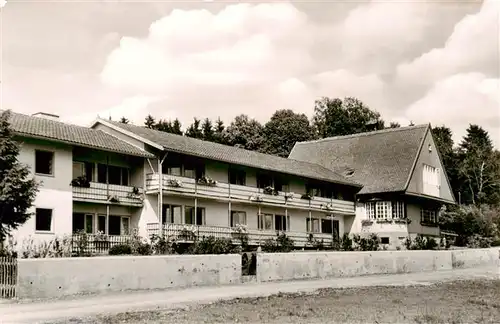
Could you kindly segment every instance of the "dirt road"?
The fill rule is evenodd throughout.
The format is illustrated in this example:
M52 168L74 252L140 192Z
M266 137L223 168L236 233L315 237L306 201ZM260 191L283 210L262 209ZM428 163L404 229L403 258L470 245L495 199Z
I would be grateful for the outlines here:
M31 302L27 301L19 302L1 302L0 307L0 323L40 323L74 317L81 317L99 314L114 314L129 311L182 308L187 306L237 298L252 297L264 297L279 293L290 293L311 292L323 288L340 288L384 286L425 285L435 283L466 279L495 279L500 280L500 270L495 267L445 271L391 275L383 275L347 278L339 278L331 279L258 284L247 284L217 287L197 287L179 290L128 292L93 296L84 296L61 300Z

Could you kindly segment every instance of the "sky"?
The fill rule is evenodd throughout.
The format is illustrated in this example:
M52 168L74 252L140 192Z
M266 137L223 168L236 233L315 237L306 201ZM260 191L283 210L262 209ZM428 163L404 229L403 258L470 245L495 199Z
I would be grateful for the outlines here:
M264 123L278 109L291 109L311 117L314 111L314 101L323 96L340 98L354 96L381 114L385 122L396 121L403 125L429 123L435 126L445 125L453 129L455 142L460 141L469 124L479 124L488 131L496 147L500 149L500 1L443 0L439 1L303 1L297 2L183 1L126 2L122 1L8 1L0 10L1 34L1 108L29 114L41 111L59 115L62 120L86 126L98 116L119 119L122 115L141 126L147 113L162 119L179 118L185 128L195 117L215 119L219 117L228 124L236 115L246 114Z

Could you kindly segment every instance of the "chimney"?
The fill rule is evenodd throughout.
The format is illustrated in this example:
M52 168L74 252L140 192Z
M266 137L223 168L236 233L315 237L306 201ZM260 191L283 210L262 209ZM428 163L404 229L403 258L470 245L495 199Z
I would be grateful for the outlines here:
M58 115L42 112L38 112L31 115L34 117L36 117L43 118L53 120L59 120L59 116Z

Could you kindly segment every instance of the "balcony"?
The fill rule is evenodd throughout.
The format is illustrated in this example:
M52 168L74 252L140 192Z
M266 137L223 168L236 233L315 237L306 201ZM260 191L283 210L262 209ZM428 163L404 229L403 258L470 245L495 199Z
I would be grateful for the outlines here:
M299 209L334 213L348 215L355 215L355 207L354 202L341 200L318 197L314 197L311 199L304 199L301 194L294 193L276 192L273 194L265 194L263 189L253 187L229 184L227 183L218 183L214 185L202 185L197 183L195 179L177 176L166 175L162 175L162 185L163 191L169 194L173 194L211 199L245 203L259 203L263 205L285 207ZM156 173L147 175L146 192L157 192L159 187L159 181L160 175Z
M74 201L98 203L112 204L136 207L142 207L143 205L144 193L142 188L132 187L133 186L111 185L94 182L89 182L90 186L72 186L73 196Z
M163 224L163 235L168 238L183 242L190 243L199 238L211 236L218 238L222 238L231 239L236 244L240 243L236 229L230 227L216 226L173 224ZM247 232L250 245L262 245L268 239L276 238L277 232L273 230L264 230L248 229ZM307 246L310 233L302 232L298 232L286 231L286 235L293 240L296 247L302 247ZM323 240L323 245L331 244L332 240L332 234L318 233L312 233L315 240ZM154 234L161 235L160 224L156 223L147 223L147 231L150 236ZM191 235L186 235L187 232Z

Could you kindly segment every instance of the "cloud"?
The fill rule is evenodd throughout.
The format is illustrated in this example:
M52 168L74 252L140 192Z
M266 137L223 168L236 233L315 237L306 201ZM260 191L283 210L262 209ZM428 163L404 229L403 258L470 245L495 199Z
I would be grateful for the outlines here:
M105 119L110 117L114 120L118 120L122 117L126 117L131 122L138 125L142 125L146 115L147 107L151 104L164 99L160 97L152 97L141 95L138 96L130 97L123 99L120 103L109 108L98 112L99 113L93 112L63 117L62 120L66 122L84 126L88 126L88 123L98 117L105 118ZM172 111L167 112L175 118L175 112Z
M499 59L500 55L499 44L499 25L500 1L494 0L486 0L478 13L465 16L456 26L443 47L433 49L410 62L399 65L397 69L400 81L409 84L414 83L425 84L448 76L456 73L479 72L499 75Z
M243 4L230 5L215 14L205 10L173 10L171 14L151 24L147 38L141 39L126 37L122 38L120 46L109 55L101 76L104 83L117 87L133 89L150 93L163 93L173 92L184 87L241 84L251 84L273 82L298 74L312 63L308 58L307 51L310 40L306 36L309 30L307 16L288 3L258 4L257 5Z
M422 98L411 105L406 112L406 117L416 122L430 122L436 126L443 124L454 129L454 139L456 143L459 142L465 133L466 128L471 124L477 124L483 127L490 132L490 136L495 143L496 147L500 147L500 78L489 78L480 73L465 73L463 74L457 74L437 82L431 90Z

